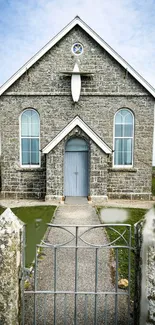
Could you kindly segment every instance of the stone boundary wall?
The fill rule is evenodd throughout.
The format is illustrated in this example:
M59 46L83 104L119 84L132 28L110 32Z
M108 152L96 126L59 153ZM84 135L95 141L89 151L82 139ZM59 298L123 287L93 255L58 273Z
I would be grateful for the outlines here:
M3 213L0 217L0 325L20 325L20 294L21 296L20 287L20 283L19 276L21 268L22 262L22 251L24 226L23 222L18 219L8 207Z

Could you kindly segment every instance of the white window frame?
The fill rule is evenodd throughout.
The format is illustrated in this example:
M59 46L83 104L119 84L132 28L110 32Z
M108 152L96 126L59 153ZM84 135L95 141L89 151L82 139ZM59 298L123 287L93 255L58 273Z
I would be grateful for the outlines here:
M113 149L114 147L113 154L113 166L114 168L118 168L122 169L120 168L126 169L133 168L133 164L134 148L134 115L132 111L128 108L126 107L124 107L120 109L115 113L114 119L113 132ZM126 139L127 139L131 138L132 140L132 164L128 165L124 164L126 165L116 165L115 162L115 138ZM123 110L127 110L131 113L133 120L133 136L131 137L115 137L115 123L116 115L121 111Z
M19 119L19 128L20 144L20 165L21 167L26 169L26 168L30 169L31 168L40 168L41 166L41 162L40 145L40 116L37 110L33 108L30 107L25 109L21 112ZM27 110L32 110L36 112L38 114L39 118L39 137L38 135L39 141L39 164L22 164L22 138L26 138L27 137L22 137L21 132L22 128L21 126L22 116L24 112L29 111Z

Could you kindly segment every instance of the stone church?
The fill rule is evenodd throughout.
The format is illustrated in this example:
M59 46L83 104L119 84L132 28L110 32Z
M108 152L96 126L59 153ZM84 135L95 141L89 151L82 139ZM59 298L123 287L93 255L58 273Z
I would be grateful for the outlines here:
M67 196L85 196L95 202L108 198L143 199L151 199L152 161L152 152L154 116L154 102L155 90L135 70L83 21L77 16L57 35L35 55L0 88L0 121L1 143L1 198L30 198L63 200Z

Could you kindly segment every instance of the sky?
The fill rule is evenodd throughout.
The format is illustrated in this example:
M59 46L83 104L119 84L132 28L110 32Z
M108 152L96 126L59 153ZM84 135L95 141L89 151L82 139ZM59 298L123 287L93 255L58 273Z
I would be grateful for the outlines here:
M5 82L26 62L77 15L89 25L93 29L120 55L155 88L155 0L0 0L0 86Z

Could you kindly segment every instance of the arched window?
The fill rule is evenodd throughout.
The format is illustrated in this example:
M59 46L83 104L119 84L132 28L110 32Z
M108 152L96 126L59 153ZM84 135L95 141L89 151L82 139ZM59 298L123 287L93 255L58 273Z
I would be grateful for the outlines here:
M88 151L88 145L86 141L84 139L76 137L77 138L72 138L67 141L66 147L65 151L67 152L68 151Z
M133 148L134 128L134 117L132 113L129 109L121 109L116 113L115 117L114 134L114 165L117 166L132 166L133 164Z
M39 114L33 109L27 109L22 113L21 118L21 164L25 166L25 165L32 166L39 166L40 162L39 147L40 149L40 123Z

